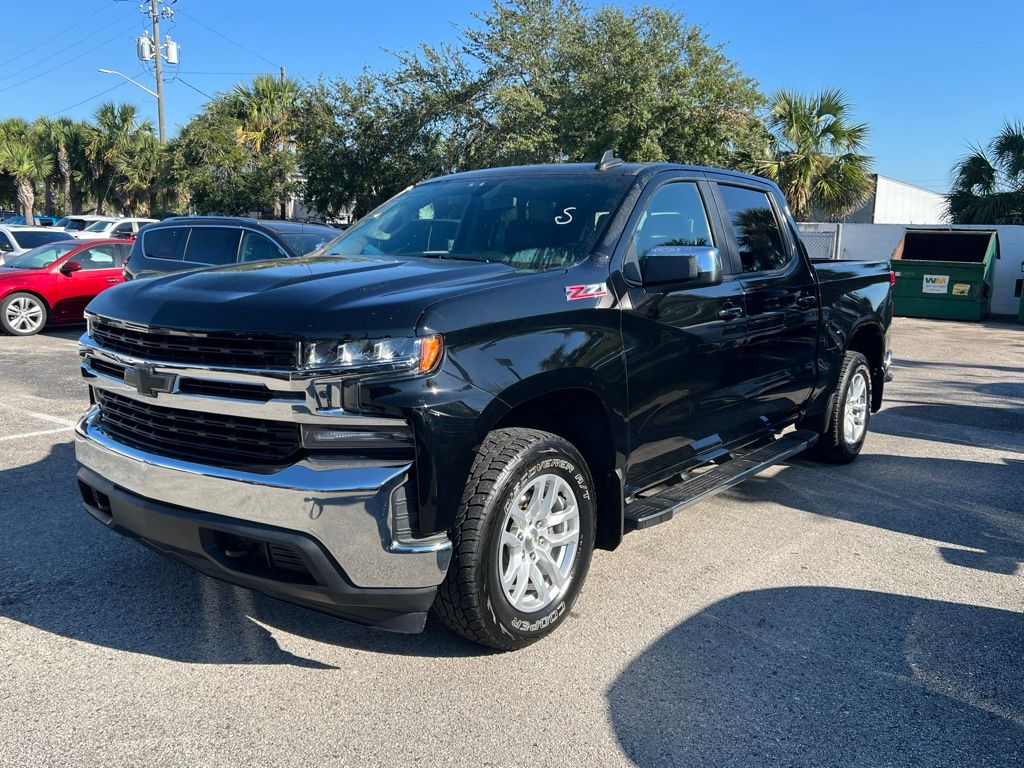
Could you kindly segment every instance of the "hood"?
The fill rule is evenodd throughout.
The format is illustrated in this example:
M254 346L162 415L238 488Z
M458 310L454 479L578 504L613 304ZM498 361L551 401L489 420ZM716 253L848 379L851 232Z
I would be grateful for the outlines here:
M286 335L309 339L331 339L412 335L425 308L442 299L532 276L504 264L420 258L401 259L370 257L311 257L230 265L131 281L101 293L87 308L92 313L146 325L201 331L238 331Z
M0 281L19 279L47 273L49 271L45 269L36 270L32 269L18 269L6 268L0 265Z

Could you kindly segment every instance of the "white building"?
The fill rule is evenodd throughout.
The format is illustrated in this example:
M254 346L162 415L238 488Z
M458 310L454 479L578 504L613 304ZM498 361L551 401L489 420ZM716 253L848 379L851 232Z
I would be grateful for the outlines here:
M944 224L948 222L948 207L945 195L878 174L872 174L873 192L863 206L838 220L843 223L868 223L883 224L928 225ZM817 221L825 221L824 217L816 216Z

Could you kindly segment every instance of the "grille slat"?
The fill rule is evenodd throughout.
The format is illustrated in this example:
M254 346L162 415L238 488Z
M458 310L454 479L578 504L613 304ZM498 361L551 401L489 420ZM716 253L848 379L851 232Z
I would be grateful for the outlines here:
M288 462L301 450L300 428L297 424L174 409L140 402L111 392L100 390L97 394L103 430L119 441L162 455L212 463L223 466L246 465L276 465Z
M269 337L254 337L249 335L213 334L198 336L186 336L117 326L100 318L93 318L91 336L101 346L112 351L154 361L160 361L261 369L271 368L292 369L297 366L297 344L293 340Z

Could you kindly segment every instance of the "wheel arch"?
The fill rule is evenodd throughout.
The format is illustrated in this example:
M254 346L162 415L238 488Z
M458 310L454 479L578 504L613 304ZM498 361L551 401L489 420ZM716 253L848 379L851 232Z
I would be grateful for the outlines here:
M885 347L885 340L883 331L877 324L868 322L861 325L854 330L847 345L846 351L858 352L864 355L868 362L871 373L872 395L871 408L873 412L877 411L881 405L883 394L885 375L884 369Z
M486 430L516 427L536 429L555 434L571 443L581 454L586 462L596 486L597 504L596 547L603 549L614 549L621 540L623 529L623 489L621 469L624 463L625 451L616 436L614 415L606 399L593 388L578 383L572 386L540 390L533 387L514 387L499 398L508 408L487 425Z

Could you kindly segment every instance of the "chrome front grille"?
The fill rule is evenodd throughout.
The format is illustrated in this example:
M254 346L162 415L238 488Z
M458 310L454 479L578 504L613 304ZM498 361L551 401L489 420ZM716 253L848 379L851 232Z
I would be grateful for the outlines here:
M200 463L211 463L218 466L274 466L288 463L296 458L302 450L299 424L168 408L143 402L107 391L97 390L96 397L100 410L99 428L111 437L128 445L158 454Z
M298 364L298 343L290 339L246 334L206 333L147 328L116 322L100 317L94 317L91 322L91 336L102 348L139 359L165 362L248 369L295 369Z

